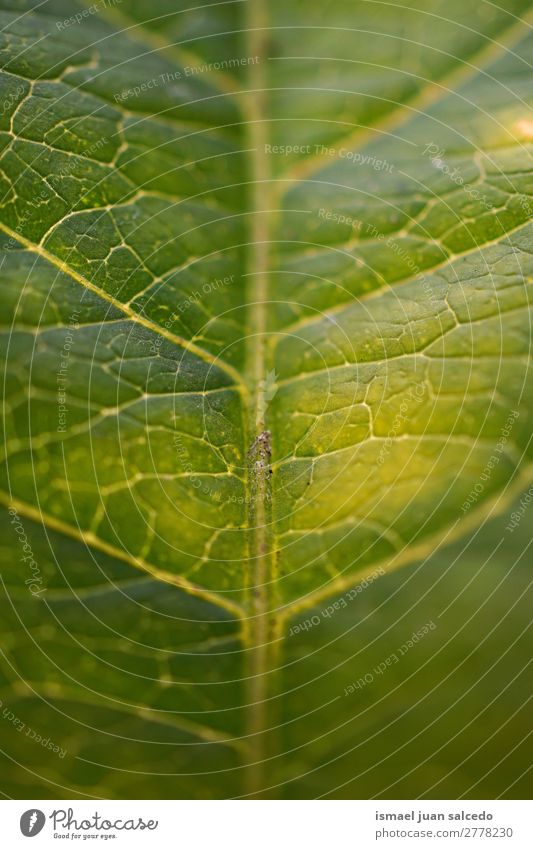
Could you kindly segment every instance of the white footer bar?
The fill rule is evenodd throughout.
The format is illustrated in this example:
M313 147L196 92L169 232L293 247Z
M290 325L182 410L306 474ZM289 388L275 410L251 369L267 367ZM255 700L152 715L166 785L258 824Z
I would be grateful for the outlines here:
M436 849L453 846L476 847L490 846L497 849L532 849L531 803L524 801L227 801L49 801L45 800L13 801L0 801L1 842L4 847L37 847L84 845L126 847L182 847L189 849L322 849L333 845L341 849L366 849L370 847L408 847L412 849Z

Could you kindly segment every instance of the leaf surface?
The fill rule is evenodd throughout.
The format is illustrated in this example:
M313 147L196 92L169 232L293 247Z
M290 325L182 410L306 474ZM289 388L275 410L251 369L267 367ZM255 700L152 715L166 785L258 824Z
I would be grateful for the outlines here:
M403 5L337 1L314 9L300 2L188 4L129 2L95 8L59 1L5 0L1 5L0 228L2 232L2 344L5 361L5 449L1 467L4 516L5 689L2 703L23 722L25 732L14 736L15 719L4 719L5 756L17 772L9 794L119 798L342 795L367 793L346 753L382 730L380 749L368 749L371 793L418 795L435 782L435 793L497 795L521 777L518 760L496 782L482 775L498 761L498 746L457 777L459 748L423 759L411 744L388 765L390 698L365 689L371 718L357 722L339 684L390 655L401 636L386 597L400 591L400 609L413 632L438 613L440 584L455 555L446 547L423 568L432 602L416 617L406 600L422 590L403 589L435 547L470 532L464 572L444 582L451 599L486 555L478 546L481 522L504 509L495 535L507 533L506 548L468 597L476 606L526 543L505 531L510 501L531 480L531 411L532 143L530 2L514 0L503 10L487 3L467 11L460 2ZM362 662L349 635L374 603L371 629L361 626L363 646L378 628L383 657ZM321 608L377 573L379 581L330 619ZM429 683L408 678L415 651L397 671L412 702ZM474 628L454 651L442 649L444 671L476 640ZM502 616L522 586L518 577L493 612ZM401 732L412 741L418 719L407 718ZM318 617L321 626L293 632L307 618ZM486 692L480 684L470 703L475 713ZM517 708L519 693L510 686L509 713ZM444 711L442 700L428 699L435 717ZM518 648L508 669L518 669L524 657Z

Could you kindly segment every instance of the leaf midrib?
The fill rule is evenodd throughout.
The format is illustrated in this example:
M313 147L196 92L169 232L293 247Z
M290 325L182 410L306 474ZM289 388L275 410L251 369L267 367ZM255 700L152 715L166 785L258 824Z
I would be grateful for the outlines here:
M268 368L267 325L268 295L268 279L272 218L270 197L272 189L265 145L268 140L266 99L268 92L266 73L267 49L265 36L268 32L266 0L247 0L245 34L248 55L259 57L259 61L248 67L246 94L241 102L247 142L251 186L249 243L247 259L247 308L246 373L250 394L247 422L248 461L247 465L248 587L247 609L248 615L244 622L243 639L247 644L245 690L246 750L244 788L246 797L262 798L265 785L265 764L272 755L273 741L270 727L277 726L268 699L272 682L271 671L275 664L275 650L279 643L273 635L280 621L274 610L276 589L274 555L276 545L272 517L270 469L268 454L271 448L261 390ZM257 447L257 439L267 440Z

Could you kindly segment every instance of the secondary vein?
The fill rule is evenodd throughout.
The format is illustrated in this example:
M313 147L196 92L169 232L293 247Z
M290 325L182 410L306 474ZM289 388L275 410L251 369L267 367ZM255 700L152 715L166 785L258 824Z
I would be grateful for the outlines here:
M140 557L131 555L126 551L102 540L93 533L77 527L44 512L39 506L35 507L27 502L12 496L9 492L0 489L0 504L9 507L15 508L18 513L37 523L55 532L76 540L91 548L96 549L110 556L122 561L147 574L154 579L174 586L183 591L217 606L227 610L238 620L242 618L243 611L240 605L202 588L182 577L159 568Z
M239 372L230 365L185 338L178 335L148 319L119 300L70 267L62 260L42 247L30 241L4 224L0 221L0 230L18 242L26 249L37 254L73 279L79 284L110 304L123 313L125 317L133 322L141 325L152 332L163 337L193 354L205 362L227 373L234 380L235 388L245 394L246 390Z

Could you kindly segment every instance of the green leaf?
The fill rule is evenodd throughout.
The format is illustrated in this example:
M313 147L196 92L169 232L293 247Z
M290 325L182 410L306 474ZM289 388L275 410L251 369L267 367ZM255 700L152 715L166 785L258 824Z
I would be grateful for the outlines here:
M316 5L294 0L190 5L168 0L83 4L62 0L0 2L0 207L5 433L2 473L2 747L10 775L3 792L18 798L182 798L360 796L480 798L528 792L518 745L528 728L523 709L524 550L527 546L527 494L518 503L516 533L508 511L531 479L531 322L533 143L530 1L468 7L456 0L406 6L363 0Z

